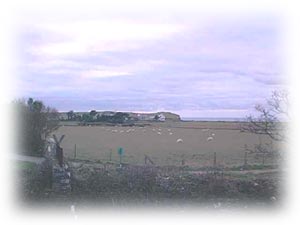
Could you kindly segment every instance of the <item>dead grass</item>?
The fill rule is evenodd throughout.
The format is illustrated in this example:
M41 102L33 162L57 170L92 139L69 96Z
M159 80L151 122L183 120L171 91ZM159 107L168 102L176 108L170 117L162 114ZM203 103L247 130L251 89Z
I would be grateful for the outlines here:
M66 156L70 158L74 158L74 151L76 143L76 157L80 159L110 161L110 154L113 162L119 162L119 156L116 150L121 146L124 150L123 162L134 164L144 164L144 155L147 154L154 161L156 165L181 165L183 158L186 164L192 167L203 166L208 166L212 164L214 151L217 153L217 163L224 166L237 166L243 163L245 144L250 148L259 143L259 138L257 135L238 131L238 123L206 122L175 122L173 123L154 123L145 127L93 126L65 126L60 128L56 133L58 135L66 134L66 137L62 144ZM248 164L260 164L262 159L249 154L248 159ZM270 157L266 160L266 164L277 164L276 159ZM261 139L262 143L269 143L271 140L264 135ZM213 135L213 141L207 141L207 138ZM182 139L183 143L177 143L177 139ZM275 142L274 149L279 149Z

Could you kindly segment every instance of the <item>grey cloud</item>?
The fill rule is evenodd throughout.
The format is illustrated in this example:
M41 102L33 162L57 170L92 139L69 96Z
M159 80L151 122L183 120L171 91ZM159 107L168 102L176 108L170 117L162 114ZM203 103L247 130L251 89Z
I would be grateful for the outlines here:
M20 94L41 98L47 103L56 107L60 110L76 109L81 110L97 109L136 110L154 110L162 108L169 110L212 110L216 109L231 110L246 110L252 108L254 104L263 100L275 88L281 85L282 76L277 43L278 31L276 23L268 21L261 23L251 19L244 21L218 21L201 28L191 26L183 33L177 34L167 40L159 40L146 42L138 48L127 51L114 51L92 52L88 54L51 57L42 55L36 55L26 50L35 45L59 41L68 37L60 37L52 33L48 34L41 30L23 30L20 44L20 58L18 62L19 71L17 76L20 81ZM82 73L102 66L117 68L153 60L161 60L163 64L148 64L152 66L136 70L132 76L124 76L93 78L81 77Z

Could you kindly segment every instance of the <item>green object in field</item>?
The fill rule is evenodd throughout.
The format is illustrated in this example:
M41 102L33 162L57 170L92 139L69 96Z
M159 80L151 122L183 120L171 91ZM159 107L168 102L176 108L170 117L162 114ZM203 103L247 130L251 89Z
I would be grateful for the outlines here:
M123 148L120 147L118 150L118 153L120 156L123 155L124 151Z

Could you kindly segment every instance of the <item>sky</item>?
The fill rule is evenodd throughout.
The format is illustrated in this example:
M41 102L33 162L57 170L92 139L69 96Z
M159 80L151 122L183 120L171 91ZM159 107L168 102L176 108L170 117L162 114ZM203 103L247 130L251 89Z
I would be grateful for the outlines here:
M17 56L15 97L33 97L61 111L75 111L104 110L146 112L167 111L177 113L183 117L243 117L254 113L255 104L264 102L270 96L272 91L284 88L285 84L282 63L280 19L276 15L264 13L250 14L221 14L189 12L185 11L169 12L170 11L156 12L146 11L117 13L111 12L99 13L95 10L85 14L76 13L40 14L20 17L16 31L16 46Z

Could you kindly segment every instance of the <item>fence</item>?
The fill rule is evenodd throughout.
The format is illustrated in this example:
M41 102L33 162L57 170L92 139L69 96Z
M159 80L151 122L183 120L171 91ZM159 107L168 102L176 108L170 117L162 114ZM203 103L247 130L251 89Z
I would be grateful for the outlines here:
M191 169L210 169L214 168L221 169L226 169L231 168L235 170L254 169L260 169L264 167L268 168L276 166L278 163L278 158L274 156L269 156L265 154L256 154L245 151L235 155L229 155L216 152L201 154L170 154L163 157L155 157L155 155L144 154L144 153L134 155L126 154L126 152L120 157L117 151L117 149L111 149L100 151L97 156L93 155L92 157L85 154L84 149L81 148L75 143L73 149L66 149L68 159L75 160L83 160L92 161L104 164L107 163L120 164L120 158L123 164L140 165L169 166L185 167Z

